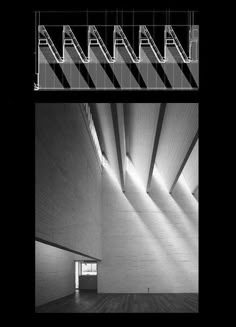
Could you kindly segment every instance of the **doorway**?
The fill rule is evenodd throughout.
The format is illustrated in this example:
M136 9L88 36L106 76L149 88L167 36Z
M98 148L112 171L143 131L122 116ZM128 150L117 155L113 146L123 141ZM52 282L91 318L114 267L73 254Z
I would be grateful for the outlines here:
M75 290L80 291L97 291L97 262L91 261L75 261Z

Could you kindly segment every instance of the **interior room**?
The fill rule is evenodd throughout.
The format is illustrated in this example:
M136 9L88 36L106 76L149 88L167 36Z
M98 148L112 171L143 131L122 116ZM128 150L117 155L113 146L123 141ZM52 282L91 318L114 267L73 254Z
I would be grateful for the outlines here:
M198 132L199 103L38 103L35 106L35 312L40 313L50 312L85 313L150 313L198 312L198 203L199 199L198 162L199 137Z

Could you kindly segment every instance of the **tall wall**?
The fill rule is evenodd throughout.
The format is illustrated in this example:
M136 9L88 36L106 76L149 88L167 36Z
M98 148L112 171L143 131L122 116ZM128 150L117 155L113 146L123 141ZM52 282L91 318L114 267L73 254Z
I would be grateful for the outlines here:
M98 293L138 293L187 292L198 292L198 203L187 187L182 176L179 180L171 196L156 169L151 186L151 191L148 195L138 182L138 175L128 172L126 178L125 194L121 190L118 183L104 169L102 181L102 237L103 241L102 248L103 259L98 265Z
M85 117L79 104L52 104L36 104L36 178L35 182L36 186L36 237L65 247L96 258L101 259L101 225L100 216L101 194L101 170L92 140L88 130Z

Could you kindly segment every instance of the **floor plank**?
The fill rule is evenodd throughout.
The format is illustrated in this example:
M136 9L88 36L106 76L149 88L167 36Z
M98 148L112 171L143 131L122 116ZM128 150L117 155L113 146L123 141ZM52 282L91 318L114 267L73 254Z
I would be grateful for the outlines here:
M187 312L194 313L198 312L198 293L171 293L161 294L157 293L143 294L109 294L87 293L85 292L81 293L77 292L74 294L63 298L38 307L34 310L38 313L45 313L49 312L58 313L118 313L149 313L154 312L158 313L183 312Z

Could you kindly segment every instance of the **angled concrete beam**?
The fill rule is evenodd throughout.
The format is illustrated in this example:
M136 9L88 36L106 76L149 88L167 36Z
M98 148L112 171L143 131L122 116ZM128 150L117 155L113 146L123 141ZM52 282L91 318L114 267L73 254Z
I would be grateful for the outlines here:
M170 189L170 194L173 191L174 187L176 184L179 178L180 174L181 174L188 159L198 139L198 131L197 131L189 148L186 154L178 171L175 178L173 183Z
M72 249L55 243L50 241L48 241L38 237L35 237L35 241L49 245L66 251L74 253L78 255L80 255L88 258L93 259L97 261L101 261L101 259L96 258L83 253L77 251Z
M117 154L119 170L120 176L121 186L123 193L125 190L125 162L126 158L125 139L124 116L123 105L119 104L111 103L111 109L114 128L114 130L116 145Z
M151 160L150 165L148 179L146 189L147 192L149 192L153 171L157 153L160 136L165 113L166 107L166 103L161 103L160 108L160 110L157 123L155 136L154 143L153 147Z

